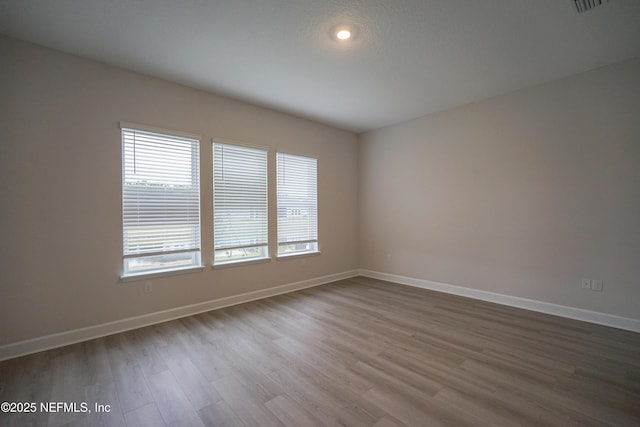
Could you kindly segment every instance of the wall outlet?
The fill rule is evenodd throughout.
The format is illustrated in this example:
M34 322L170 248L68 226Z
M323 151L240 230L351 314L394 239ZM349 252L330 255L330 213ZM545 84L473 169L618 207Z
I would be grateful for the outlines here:
M591 280L591 288L593 291L602 292L603 290L603 281L598 279L593 279L595 280Z
M603 280L599 279L587 279L583 278L581 281L581 285L582 289L591 290L597 292L603 292Z
M144 284L144 293L151 293L153 290L152 282L150 281L146 281Z

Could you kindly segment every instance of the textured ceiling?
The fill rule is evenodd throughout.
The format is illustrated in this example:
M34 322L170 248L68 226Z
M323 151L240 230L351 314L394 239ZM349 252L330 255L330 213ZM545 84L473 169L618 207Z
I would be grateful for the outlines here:
M301 116L357 132L369 130L627 59L640 56L640 0L613 0L596 9L579 15L572 9L571 0L359 0L227 0L1 0L0 5L0 33L100 61ZM331 29L340 24L355 25L357 35L350 43L339 43L330 36Z

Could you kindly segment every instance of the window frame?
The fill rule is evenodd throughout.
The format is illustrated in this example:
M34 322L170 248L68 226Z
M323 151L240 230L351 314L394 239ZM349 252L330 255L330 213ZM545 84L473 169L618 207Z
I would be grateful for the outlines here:
M318 192L318 157L305 154L294 153L282 150L277 150L275 154L276 166L276 244L276 257L280 260L289 258L320 255L319 237ZM281 210L284 204L286 210L286 205L281 199L281 171L280 157L283 156L283 162L286 157L300 158L306 160L313 160L314 171L313 192L315 196L313 206L315 209L312 216L316 221L312 228L316 233L309 238L296 241L281 241ZM299 250L281 251L281 246L286 245L290 246L295 244L308 244L308 248Z
M120 279L124 282L180 274L196 271L201 271L205 268L202 263L202 239L201 182L200 157L201 149L201 137L194 134L127 122L118 122L121 132L122 166L121 187L122 251L123 267ZM132 205L128 205L127 198L145 193L126 192L127 178L131 178L127 171L128 162L127 158L128 142L126 134L139 132L141 136L152 139L157 137L157 141L150 142L149 145L165 143L170 150L179 149L185 150L188 143L191 157L188 173L191 177L190 186L185 187L190 196L188 200L191 204L197 202L197 220L194 224L194 215L190 211L184 218L188 223L180 224L192 230L183 235L193 234L193 238L187 241L189 248L151 251L131 250L127 236L135 222L127 220L128 210L132 209ZM176 254L188 254L182 261L191 261L184 264L173 266L161 265L154 268L151 263L137 271L131 269L131 260L137 259L149 261L151 257L170 257ZM147 217L146 222L141 220L142 228L150 226L150 221ZM158 245L168 244L161 241ZM178 147L182 143L186 144L182 147ZM160 186L168 184L160 182ZM166 259L160 262L168 263Z
M212 205L213 246L212 267L214 269L268 262L271 260L270 252L269 211L269 168L270 150L267 148L217 138L213 138L211 142L212 150L212 182L213 186ZM240 151L244 150L248 151L261 152L255 156L263 156L264 160L262 167L264 171L264 180L263 184L264 194L264 206L259 206L265 211L257 213L262 216L263 221L260 225L261 229L256 235L256 240L260 240L260 236L264 237L264 241L254 244L242 244L235 246L216 247L218 240L216 236L216 199L217 201L216 180L217 171L216 164L216 145L223 148L226 147ZM247 249L255 249L259 252L254 256L238 256L223 260L216 260L216 256L219 251L225 251L244 250ZM247 190L246 188L240 191L240 195ZM256 157L250 157L248 161L254 160ZM256 187L251 188L254 195ZM231 195L230 191L227 195Z

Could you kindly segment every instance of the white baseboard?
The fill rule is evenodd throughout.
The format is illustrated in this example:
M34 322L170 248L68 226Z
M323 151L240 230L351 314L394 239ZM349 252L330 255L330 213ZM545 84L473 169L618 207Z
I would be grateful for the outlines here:
M496 293L447 284L392 274L360 269L360 275L367 277L388 281L400 284L452 294L495 303L563 317L640 333L640 320L572 307Z
M360 275L410 286L432 290L554 315L640 333L640 320L577 308L473 289L404 276L361 269L343 272L237 295L133 317L36 338L0 346L0 361L109 335L213 310L325 284Z
M357 276L359 270L352 270L274 287L190 305L142 315L106 323L77 329L0 346L0 361L92 339L192 315L290 292Z

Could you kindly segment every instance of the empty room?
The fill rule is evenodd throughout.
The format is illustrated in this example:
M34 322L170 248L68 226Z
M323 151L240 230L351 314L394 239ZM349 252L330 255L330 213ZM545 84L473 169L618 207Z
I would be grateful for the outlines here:
M0 426L376 426L640 426L640 0L262 0L2 0L0 14Z

